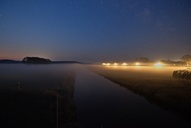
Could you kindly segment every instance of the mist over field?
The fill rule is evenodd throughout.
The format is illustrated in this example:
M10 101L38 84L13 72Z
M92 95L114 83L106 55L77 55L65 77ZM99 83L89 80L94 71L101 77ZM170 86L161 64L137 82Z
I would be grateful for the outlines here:
M173 75L173 71L178 70L188 69L190 68L182 67L168 67L170 66L162 67L140 66L128 66L124 67L116 66L90 66L89 68L96 73L113 82L118 84L123 87L133 92L134 93L144 97L150 102L157 105L165 110L167 110L180 116L184 118L188 121L190 121L191 117L190 113L191 111L190 106L191 108L191 94L190 96L191 88L191 80L187 80L178 78L178 79L173 78L172 73Z
M54 127L58 125L60 127L102 127L121 127L125 126L148 127L154 127L156 123L159 123L158 128L164 127L164 124L170 126L179 127L183 126L188 128L190 125L191 97L190 93L191 89L191 80L178 79L172 78L172 71L180 69L185 69L185 67L168 67L138 66L109 66L85 64L51 64L47 65L35 64L1 64L0 69L2 71L0 74L0 85L1 97L0 99L2 103L0 106L2 109L1 120L6 120L5 123L14 122L9 125L26 126L28 122L32 128L36 124L40 124L41 126ZM16 116L20 116L20 118L13 117L13 111ZM34 120L34 117L40 121L40 122ZM45 122L49 119L49 123Z

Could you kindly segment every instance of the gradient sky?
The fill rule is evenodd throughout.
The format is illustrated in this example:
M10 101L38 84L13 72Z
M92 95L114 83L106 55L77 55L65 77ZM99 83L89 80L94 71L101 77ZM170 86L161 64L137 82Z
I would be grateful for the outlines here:
M73 60L89 62L104 61L111 60L115 61L130 60L142 56L157 60L164 59L178 59L185 54L191 54L191 0L0 0L0 59L6 59L4 58L20 60L26 56L36 56L49 58L53 60Z

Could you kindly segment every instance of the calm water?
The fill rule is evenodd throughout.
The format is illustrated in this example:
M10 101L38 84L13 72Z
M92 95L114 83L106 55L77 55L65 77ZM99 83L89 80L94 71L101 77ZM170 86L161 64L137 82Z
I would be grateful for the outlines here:
M14 88L18 82L23 88L36 89L54 89L59 87L59 83L69 71L76 72L76 77L74 89L74 97L75 105L77 109L77 117L79 124L83 127L91 128L112 127L156 127L160 128L165 127L170 127L185 128L190 126L184 120L169 112L162 109L157 106L152 104L142 97L139 96L118 85L113 83L94 73L87 70L84 66L76 65L57 64L51 65L34 65L12 64L4 65L6 64L0 64L0 88Z

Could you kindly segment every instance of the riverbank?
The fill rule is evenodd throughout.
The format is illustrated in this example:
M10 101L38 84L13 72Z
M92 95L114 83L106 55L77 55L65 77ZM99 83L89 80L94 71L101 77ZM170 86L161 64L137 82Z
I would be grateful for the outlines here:
M178 115L183 118L189 122L191 121L191 81L189 80L173 79L172 76L172 72L178 68L172 67L174 68L168 67L159 68L140 66L141 67L130 66L122 67L92 66L88 66L89 69L94 72L113 82L118 84L123 87L139 95L144 97L151 103L156 105L165 110L167 110ZM182 69L180 66L179 68Z

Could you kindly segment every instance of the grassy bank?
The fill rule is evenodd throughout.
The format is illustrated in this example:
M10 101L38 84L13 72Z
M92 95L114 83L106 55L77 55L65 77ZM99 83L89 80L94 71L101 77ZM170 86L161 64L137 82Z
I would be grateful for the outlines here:
M191 81L189 80L173 79L172 76L172 72L177 68L164 68L158 69L151 67L129 67L131 66L124 68L110 67L96 66L89 66L88 68L92 71L106 78L135 93L146 98L149 102L158 106L164 109L174 113L182 117L189 122L191 122Z

